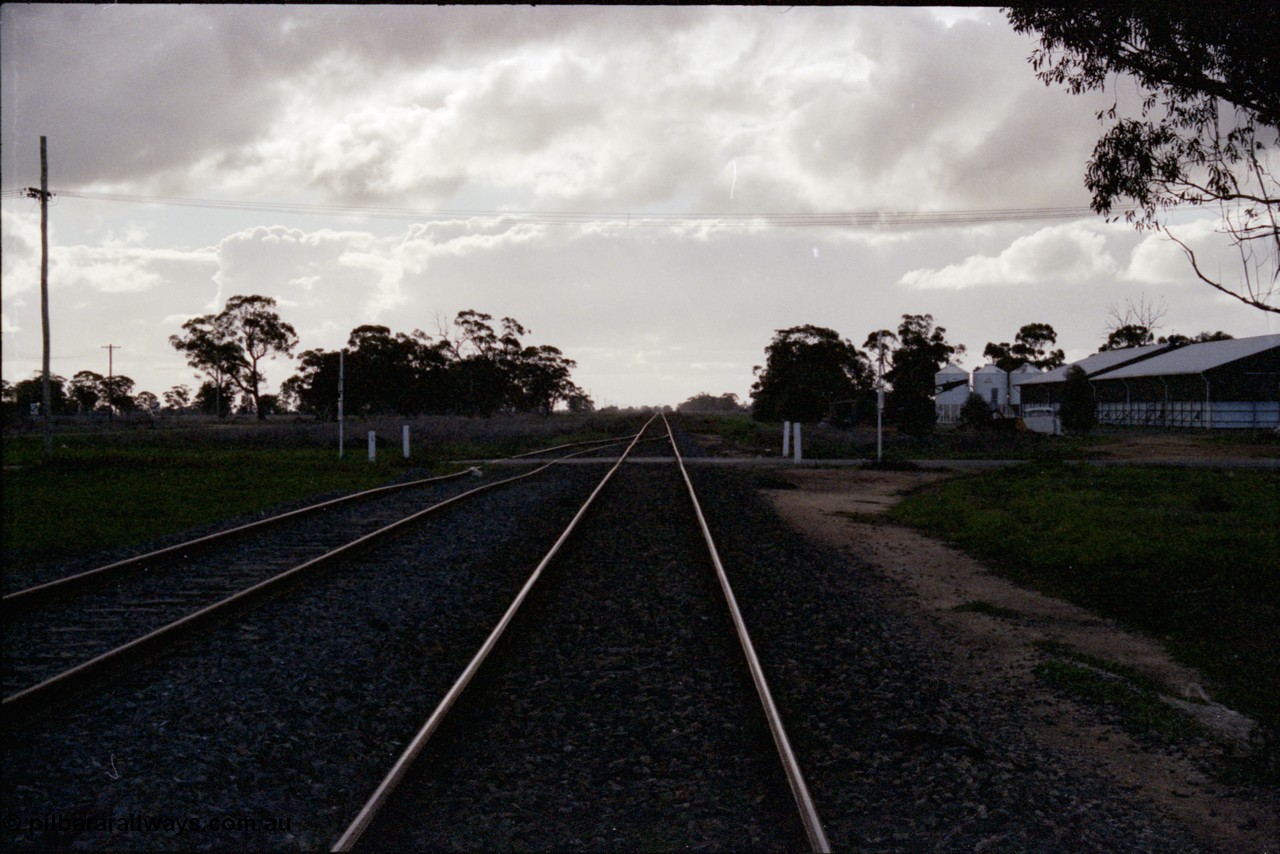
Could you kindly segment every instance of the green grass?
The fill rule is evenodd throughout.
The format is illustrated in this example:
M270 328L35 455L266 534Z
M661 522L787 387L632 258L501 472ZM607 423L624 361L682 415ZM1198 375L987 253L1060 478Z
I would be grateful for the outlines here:
M1118 714L1124 727L1135 734L1155 734L1170 742L1180 742L1206 735L1206 730L1195 720L1161 700L1158 694L1134 684L1120 676L1085 665L1059 659L1052 659L1036 666L1033 671L1038 677L1057 688L1086 701L1106 708Z
M1031 645L1052 656L1067 659L1100 671L1104 671L1127 681L1138 689L1152 693L1171 693L1168 687L1130 667L1081 652L1063 642L1051 640L1038 640ZM1190 702L1203 703L1197 698L1188 698Z
M369 488L388 482L403 470L402 463L379 460L376 464L350 453L340 462L333 451L298 449L265 450L205 449L151 451L146 449L98 451L90 449L63 449L51 461L30 464L4 473L3 529L5 554L38 560L57 559L103 549L126 546L200 525L264 509L282 502L325 493Z
M8 434L3 443L4 480L3 529L5 558L26 561L56 560L129 545L312 496L365 489L388 483L410 470L445 473L447 461L466 458L497 458L556 445L629 434L643 423L635 419L590 417L479 419L437 418L414 422L411 460L401 458L398 418L348 424L345 458L336 455L336 425L282 420L267 424L231 422L108 431L62 430L54 435L55 454L45 460L39 434ZM381 438L375 464L368 462L366 432L373 428Z
M1270 472L1042 464L1020 466L957 478L919 490L890 511L894 520L943 536L1013 580L1118 619L1165 642L1176 658L1205 672L1221 700L1277 729L1280 724L1280 591L1280 474Z

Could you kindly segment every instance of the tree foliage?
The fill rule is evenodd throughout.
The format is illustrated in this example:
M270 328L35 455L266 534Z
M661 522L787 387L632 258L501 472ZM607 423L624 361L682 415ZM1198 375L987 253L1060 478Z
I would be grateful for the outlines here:
M729 392L716 396L704 392L693 395L677 406L676 411L682 413L713 412L739 413L744 410L737 394Z
M84 413L92 412L104 398L106 378L94 371L83 370L78 372L73 376L68 389L69 396L74 401L79 412Z
M749 393L753 401L753 417L762 421L784 420L810 422L821 420L836 402L851 400L872 390L872 374L865 354L833 330L812 325L804 325L776 331L773 341L766 347L766 364L754 369L757 378Z
M113 412L122 414L132 412L137 408L133 390L136 384L134 380L125 375L118 374L107 378L102 381L102 398Z
M1116 85L1121 75L1133 78L1144 89L1139 118L1122 115L1117 103L1098 113L1098 120L1112 123L1095 146L1084 177L1095 210L1106 215L1130 198L1137 206L1125 216L1141 229L1159 229L1182 247L1198 279L1257 309L1280 312L1274 300L1280 268L1280 186L1269 161L1280 138L1280 52L1274 47L1280 27L1280 5L1242 0L1208 3L1191 0L1155 4L1130 1L1119 4L1018 5L1006 11L1017 33L1038 32L1041 46L1030 55L1038 77L1048 85L1064 85L1075 95ZM1162 222L1164 212L1175 205L1208 205L1220 208L1222 229L1239 252L1241 277L1235 284L1202 271L1193 251Z
M1074 365L1067 370L1058 414L1063 430L1074 435L1086 435L1096 425L1096 401L1086 372L1080 366Z
M230 414L234 401L234 388L230 382L224 380L220 385L212 380L207 380L202 383L195 396L194 404L197 410L203 413L223 418Z
M266 418L260 403L260 387L265 378L260 367L262 360L271 356L292 356L298 338L293 327L281 319L275 310L275 299L258 295L230 297L221 313L193 318L183 324L184 336L170 336L170 344L185 355L190 366L205 373L216 389L228 381L251 398L259 419Z
M1179 347L1189 344L1228 340L1232 340L1234 336L1223 331L1204 331L1194 336L1189 336L1173 333L1168 336L1161 336L1156 342L1162 344L1169 344Z
M174 385L170 390L163 392L163 398L166 406L170 409L176 411L180 411L185 409L191 405L191 389L185 384Z
M43 409L43 372L37 371L31 378L20 381L13 386L13 397L18 409L18 413L21 417ZM51 411L53 415L67 414L74 411L74 404L66 393L67 381L65 377L50 374Z
M1031 323L1020 327L1013 344L988 342L982 355L1004 371L1010 372L1024 365L1029 364L1042 370L1056 368L1065 363L1065 355L1063 349L1049 350L1057 341L1056 332L1051 325L1043 323Z
M892 388L886 400L886 416L902 431L910 435L922 435L931 431L937 418L933 397L935 392L935 374L956 355L964 352L964 345L952 345L945 340L945 327L935 326L932 314L912 315L904 315L896 333L890 366L885 376Z
M1129 324L1110 331L1099 349L1100 352L1150 345L1155 341L1153 332L1149 327L1139 324Z
M513 318L502 318L500 330L494 328L489 315L471 310L459 312L452 326L441 329L437 339L417 329L412 334L394 333L386 326L366 325L353 329L341 358L337 351L307 350L300 355L300 371L282 385L282 396L298 401L299 409L323 419L337 418L340 360L344 373L344 406L347 413L365 415L393 413L490 415L499 412L549 412L561 401L576 411L591 411L591 399L571 381L571 371L577 364L551 345L525 346L519 338L530 332Z
M160 400L154 393L147 391L141 391L132 400L134 407L139 410L150 413L155 413L160 408Z
M973 429L981 430L991 427L993 420L993 411L990 404L979 394L971 393L959 410L959 419L962 424Z

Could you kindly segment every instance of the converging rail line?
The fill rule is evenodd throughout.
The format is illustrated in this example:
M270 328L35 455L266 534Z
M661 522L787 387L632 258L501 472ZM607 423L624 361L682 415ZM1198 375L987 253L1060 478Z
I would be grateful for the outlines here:
M193 635L254 608L289 585L315 575L355 549L369 546L416 521L488 491L532 477L563 461L624 443L611 439L556 446L521 456L581 448L521 474L472 488L422 507L420 498L406 490L438 488L479 472L475 467L450 475L377 488L317 504L91 570L4 597L6 619L4 669L6 692L2 707L7 714L29 715L158 653ZM333 520L321 533L312 529L285 545L276 540L257 546L228 544L287 522L340 509L349 516ZM221 549L202 561L190 561L192 553ZM372 511L364 505L371 500L381 502ZM361 504L355 512L343 506Z
M360 809L350 824L334 844L333 851L347 851L368 838L366 834L378 837L375 846L405 844L421 847L425 845L440 844L438 839L414 836L415 829L404 830L398 826L405 823L416 824L422 823L406 817L419 815L415 808L401 806L394 810L388 807L396 801L414 797L411 786L403 786L412 771L415 778L430 773L430 763L426 763L427 768L415 767L415 763L427 748L429 743L446 724L446 718L455 706L467 702L471 695L466 693L473 681L477 683L487 681L494 684L508 680L518 687L512 688L505 694L489 696L487 701L476 700L472 701L476 708L471 710L469 714L448 723L451 728L451 738L447 739L453 747L440 749L452 751L451 756L462 750L482 749L499 754L497 761L500 766L508 759L507 754L522 755L522 751L518 747L501 744L486 743L476 744L469 739L479 739L483 737L468 734L472 718L483 715L490 710L503 707L510 698L524 695L532 691L545 690L541 687L553 677L549 676L540 676L526 677L520 673L520 666L509 662L515 648L524 651L525 657L544 656L558 657L562 656L571 658L578 663L574 666L587 668L576 672L582 673L585 680L595 686L606 685L613 676L627 681L626 671L630 668L644 670L647 666L643 660L634 660L654 653L651 648L655 645L661 647L666 643L654 629L654 625L660 625L663 631L679 630L679 618L665 612L657 624L643 623L648 627L638 630L636 636L643 640L632 642L625 637L613 642L615 646L600 648L596 659L606 658L609 666L603 666L601 660L589 661L584 664L579 660L584 657L591 659L592 652L582 652L577 646L573 646L571 652L561 649L540 649L536 652L531 649L538 646L526 636L531 630L546 625L535 621L536 617L522 618L520 631L526 633L514 632L509 640L503 641L504 637L522 607L530 598L539 582L547 573L548 569L565 548L575 531L579 530L593 505L625 463L629 462L629 458L643 434L659 416L654 416L645 426L599 482L545 555L539 562L514 598L506 611L454 683L440 700L425 722L417 731L373 792ZM781 769L795 806L799 813L799 818L810 848L815 851L829 851L830 847L794 752L782 724L781 716L771 696L760 662L750 638L742 615L738 607L726 574L716 549L714 541L698 502L696 493L678 449L675 437L670 425L663 416L662 420L666 430L666 438L670 445L671 455L669 461L679 473L683 489L692 505L693 513L701 539L706 549L704 558L708 556L718 583L718 588L727 604L735 638L741 654L745 656L750 677L750 682L754 687L764 713L768 735L772 740L777 756L781 763ZM608 603L600 602L598 606L601 610L616 609L624 609L634 613L638 611L662 611L661 607L656 605L649 609L637 607L641 604L624 591L612 588L599 590L592 586L606 584L596 577L607 574L603 564L598 567L591 566L592 561L590 557L586 558L588 565L582 566L583 556L580 554L575 557L580 562L574 566L590 576L581 578L576 575L570 580L562 572L553 577L559 580L552 582L544 582L543 589L550 583L559 584L558 590L568 586L573 593L579 588L590 588L596 591L594 595L603 595L608 597ZM661 727L666 725L659 723L655 725L652 721L640 723L629 722L628 710L606 712L600 715L601 722L607 720L607 724L592 720L581 722L591 733L578 735L588 741L597 752L602 750L608 756L610 747L608 741L612 738L625 743L627 739L638 738L630 731L635 727ZM537 714L543 716L550 715L552 720L560 720L564 715L582 714L580 709L581 697L573 695L575 702L566 696L561 697L553 693L539 704L531 700L523 700L527 703L533 703ZM681 655L694 656L689 659L688 666L697 667L707 667L696 663L697 654L696 649L702 644L715 644L721 642L711 637L700 639L694 636L696 632L691 633L686 625L683 630L685 637L680 645ZM655 506L647 494L642 500L642 506L651 514L669 514L673 502L672 487L668 485L663 493L665 499L661 506ZM713 721L718 712L713 711L705 713L710 715L710 720L699 719L691 721L685 721L677 715L676 720L682 720L686 733L706 729L719 729ZM624 745L613 747L616 757L609 764L610 768L624 768L635 758L630 754L635 753ZM532 728L537 725L521 719L518 712L513 712L518 722L507 724L508 729L503 729L503 724L493 724L501 732L514 733L527 728ZM759 804L767 796L763 794L754 797L754 801L739 794L725 797L735 803L744 803L749 806L741 807L749 813L751 803ZM679 569L686 566L687 557L671 557L667 562L677 568L677 580L688 577L688 572L680 573ZM556 612L556 607L563 611L563 606L546 605L551 611L543 616L544 621L553 621L557 618L563 620L575 619ZM647 532L635 530L647 522L624 526L634 529L627 531L614 531L618 537L642 536ZM597 607L587 600L587 594L581 593L577 613L581 619L584 615L583 608L593 610ZM547 628L544 633L550 633L551 643L565 644L570 642L555 632L568 630ZM648 756L640 756L639 759L644 766L640 774L646 775L646 784L652 783L652 775L648 775L648 763L654 761ZM688 682L694 677L687 671L678 671L670 676L678 681ZM683 768L691 763L698 764L687 757L672 757L671 762ZM720 712L732 712L726 719L749 714L740 710L722 707L717 707ZM731 659L727 660L718 659L721 663L715 666L715 672L722 674L725 668L732 669ZM489 669L483 670L485 676L477 680L486 662L490 660L496 648L503 651L492 658L493 663ZM570 756L576 748L570 739L566 734L565 739L568 743L561 749ZM620 786L611 771L593 773L603 773L614 788ZM674 798L688 798L688 786L675 790ZM644 475L643 483L649 483L655 477L659 478L664 477L655 471ZM500 781L488 782L483 781L477 784L483 792L485 786L492 788L501 784ZM421 794L422 801L436 803L439 799L433 794ZM628 556L640 563L644 563L644 558L639 558L635 549L630 549ZM716 743L723 743L728 736L721 732L713 734ZM747 813L727 821L743 821L756 818ZM606 799L606 793L592 789L592 798ZM598 839L585 840L579 836L574 838L578 842L605 844ZM608 637L609 627L609 617L600 617L605 625L602 630ZM658 598L656 594L666 592L662 590L650 590L648 598ZM517 805L517 809L524 809L534 813L538 812L537 808ZM595 536L609 538L612 532L606 531L598 532ZM727 677L720 675L714 681L723 686ZM721 726L733 730L738 725L725 722ZM673 537L673 531L664 528L665 533L659 536ZM457 795L458 802L467 802L473 799ZM553 666L548 666L549 673L557 673L560 668ZM514 674L509 677L494 675L497 671ZM713 621L711 616L705 614L699 618L704 621ZM679 728L672 727L669 732L676 734L680 733ZM494 844L511 844L509 840L500 840ZM593 636L593 643L601 643L599 636ZM742 699L732 700L730 705L742 703ZM523 791L523 784L515 783L515 788ZM608 820L596 815L596 823ZM709 584L711 579L702 576L702 582ZM687 534L681 537L693 536L693 532L686 528ZM650 618L642 614L639 618L642 622ZM448 824L447 819L441 819L437 824ZM532 689L527 684L529 678L533 678ZM708 608L705 598L700 608ZM763 773L757 765L753 765L757 770L753 773ZM668 657L675 654L674 649L668 651ZM375 828L382 832L375 834L370 831ZM710 585L706 590L714 590L716 585ZM597 730L607 730L609 734L602 734ZM465 730L468 732L460 735L457 730ZM586 811L592 812L589 806L582 808ZM535 620L532 626L526 624L531 620ZM728 684L732 684L734 679L728 678ZM600 780L592 776L598 786ZM640 474L641 469L630 469ZM694 687L695 694L702 689ZM698 783L691 783L692 787L697 788ZM544 845L552 840L543 839ZM765 843L772 842L776 844L776 839L772 839ZM566 762L572 764L574 760L570 758ZM468 769L472 767L469 762L465 764ZM786 833L775 829L774 833ZM584 775L590 776L589 772L583 771ZM473 689L484 692L484 688ZM600 569L600 573L594 572L596 568ZM736 748L728 748L731 753ZM688 552L679 552L680 556ZM723 611L719 619L723 620ZM740 745L736 750L744 749ZM697 578L692 583L696 586ZM720 639L727 641L728 637ZM567 807L561 807L562 812ZM502 663L497 663L500 658ZM514 725L515 730L510 729ZM603 668L604 672L599 672Z
M39 602L74 593L87 587L118 579L131 573L152 571L155 562L187 559L192 553L216 546L220 547L233 540L286 522L351 503L461 478L478 473L480 464L471 464L465 469L451 474L378 487L349 494L144 553L6 594L1 599L6 618ZM536 464L534 457L576 447L591 446L585 453L626 443L626 439L609 438L564 444L489 461L483 464L517 461ZM578 454L570 454L560 459L568 459Z

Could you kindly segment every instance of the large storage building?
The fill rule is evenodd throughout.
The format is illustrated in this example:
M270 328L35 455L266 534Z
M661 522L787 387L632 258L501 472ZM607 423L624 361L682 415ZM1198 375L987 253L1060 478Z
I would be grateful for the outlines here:
M1170 427L1280 429L1280 334L1185 345L1156 345L1097 353L1076 363L1085 370L1098 404L1098 419L1100 424ZM1021 415L1029 428L1049 432L1058 432L1056 415L1067 370L1066 366L1021 382Z

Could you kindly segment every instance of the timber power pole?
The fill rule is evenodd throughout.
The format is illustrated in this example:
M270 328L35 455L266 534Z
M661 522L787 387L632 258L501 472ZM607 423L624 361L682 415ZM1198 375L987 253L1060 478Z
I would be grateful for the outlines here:
M114 399L115 391L113 369L113 355L114 349L122 349L121 345L107 344L100 348L109 350L109 370L107 386L106 387L109 425L113 424L114 404Z
M48 262L47 211L49 198L46 136L40 136L41 185L38 191L29 188L27 192L28 196L39 198L41 203L41 307L43 343L42 350L42 404L44 451L45 457L52 457L51 414L50 331L48 291Z

